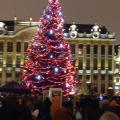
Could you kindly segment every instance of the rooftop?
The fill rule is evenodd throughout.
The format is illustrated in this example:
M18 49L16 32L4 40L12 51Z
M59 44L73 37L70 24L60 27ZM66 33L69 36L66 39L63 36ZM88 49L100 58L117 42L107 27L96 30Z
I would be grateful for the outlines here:
M113 39L115 38L115 34L113 33L111 34L107 29L105 26L100 26L96 24L78 24L72 23L74 24L64 24L65 31L64 31L65 33L65 37L70 38L94 38L101 39L99 38L106 39ZM39 22L34 22L30 19L29 21L25 21L11 20L7 21L9 20L4 20L0 21L0 35L10 35L14 34L19 31L19 29L27 27L34 27L39 25Z

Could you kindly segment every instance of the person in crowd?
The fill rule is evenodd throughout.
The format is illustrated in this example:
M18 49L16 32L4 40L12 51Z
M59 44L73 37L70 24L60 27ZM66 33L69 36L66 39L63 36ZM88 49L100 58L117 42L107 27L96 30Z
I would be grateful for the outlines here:
M43 102L43 118L41 119L46 120L52 120L51 113L51 107L52 103L48 97L46 97L46 98Z
M100 120L120 120L120 119L115 113L111 112L106 112L101 116Z
M113 98L110 103L109 106L109 111L114 113L118 115L120 118L120 105L118 104L116 99L114 98Z
M64 102L62 108L61 108L56 111L55 112L53 116L52 120L73 120L73 116L71 112L69 107L69 103L68 102Z
M81 112L79 108L77 108L75 115L75 119L78 120L82 120L82 116Z

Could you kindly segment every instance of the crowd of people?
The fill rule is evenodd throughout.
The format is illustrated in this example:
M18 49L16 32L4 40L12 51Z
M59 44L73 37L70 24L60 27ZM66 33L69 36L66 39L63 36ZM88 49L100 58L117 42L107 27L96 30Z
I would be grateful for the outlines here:
M85 96L83 95L75 97L78 99L74 99L74 97L68 97L64 99L63 99L62 103L63 101L62 107L56 111L54 111L54 115L51 110L52 103L48 97L47 97L43 99L43 96L38 94L33 96L29 95L24 95L8 93L1 93L0 96L0 120L120 120L120 97L118 96L103 96L102 99L99 97L91 95L87 96Z

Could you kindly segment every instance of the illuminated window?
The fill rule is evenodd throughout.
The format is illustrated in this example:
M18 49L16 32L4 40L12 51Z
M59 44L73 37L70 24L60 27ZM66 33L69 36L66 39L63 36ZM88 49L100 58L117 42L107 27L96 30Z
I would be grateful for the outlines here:
M79 46L78 55L81 57L83 54L83 45L80 44Z
M7 42L7 52L12 52L13 50L13 43L11 42Z
M0 52L3 52L3 44L4 46L3 42L0 42Z

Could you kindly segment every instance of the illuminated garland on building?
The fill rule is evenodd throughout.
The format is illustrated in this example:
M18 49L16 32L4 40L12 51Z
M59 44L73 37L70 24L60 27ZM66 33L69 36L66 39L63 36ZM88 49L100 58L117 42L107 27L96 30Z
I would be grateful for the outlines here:
M33 39L30 43L28 47L28 54L25 61L25 64L22 69L22 76L24 80L23 81L26 86L31 89L32 92L36 91L41 92L50 88L62 88L63 92L63 95L66 95L75 93L76 82L74 80L76 69L74 66L74 62L72 59L71 50L69 45L64 39L64 30L63 23L64 25L63 13L61 12L61 8L60 4L58 0L49 0L47 8L45 9L41 18L40 17L40 21L38 33Z

